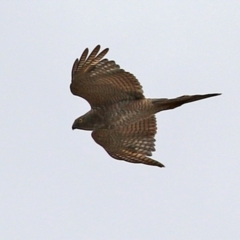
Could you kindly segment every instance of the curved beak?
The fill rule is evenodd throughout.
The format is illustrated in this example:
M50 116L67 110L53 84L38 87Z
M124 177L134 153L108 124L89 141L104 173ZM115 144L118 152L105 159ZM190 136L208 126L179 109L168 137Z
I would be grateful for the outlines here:
M74 122L72 126L72 130L73 130L77 128L75 122Z

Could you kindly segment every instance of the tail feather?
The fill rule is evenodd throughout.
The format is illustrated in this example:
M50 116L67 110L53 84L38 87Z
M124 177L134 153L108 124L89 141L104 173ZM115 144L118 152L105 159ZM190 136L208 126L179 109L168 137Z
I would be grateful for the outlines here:
M221 95L221 93L213 93L213 94L195 95L190 95L192 96L186 95L172 99L152 99L153 104L157 107L156 108L157 112L165 110L173 109L178 107L184 104L208 98L216 96Z

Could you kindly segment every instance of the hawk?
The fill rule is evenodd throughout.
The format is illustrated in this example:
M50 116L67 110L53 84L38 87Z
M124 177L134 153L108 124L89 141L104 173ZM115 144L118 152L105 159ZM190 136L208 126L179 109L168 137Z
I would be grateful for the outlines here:
M97 45L88 56L88 48L85 49L80 58L75 60L72 69L72 80L70 85L70 89L73 94L87 100L91 107L90 111L75 120L72 126L72 129L92 130L92 136L96 143L102 146L112 158L133 163L139 163L161 167L165 165L149 157L155 149L155 135L157 130L155 114L161 111L175 108L187 103L219 95L218 93L199 95L186 95L172 99L162 98L153 99L151 98L145 98L142 87L134 75L122 69L114 61L104 58L109 49L107 48L100 52L100 45Z

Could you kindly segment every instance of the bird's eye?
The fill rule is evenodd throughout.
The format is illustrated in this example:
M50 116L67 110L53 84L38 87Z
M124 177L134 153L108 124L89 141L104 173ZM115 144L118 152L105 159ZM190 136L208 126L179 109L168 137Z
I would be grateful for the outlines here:
M83 121L83 119L81 117L79 120L79 123L82 123Z

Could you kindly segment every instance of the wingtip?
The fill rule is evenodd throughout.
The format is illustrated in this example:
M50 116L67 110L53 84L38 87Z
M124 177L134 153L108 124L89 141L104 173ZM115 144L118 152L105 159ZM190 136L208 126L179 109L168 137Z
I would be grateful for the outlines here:
M98 49L98 52L100 50L101 46L99 43L95 48L96 49ZM102 50L102 52L106 52L106 54L109 50L109 48L106 48Z
M90 49L86 48L85 49L82 54L82 55L86 55L87 57L89 50Z
M96 52L94 51L98 52L99 52L99 51L101 47L99 43L93 50L92 52Z

